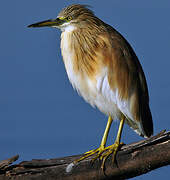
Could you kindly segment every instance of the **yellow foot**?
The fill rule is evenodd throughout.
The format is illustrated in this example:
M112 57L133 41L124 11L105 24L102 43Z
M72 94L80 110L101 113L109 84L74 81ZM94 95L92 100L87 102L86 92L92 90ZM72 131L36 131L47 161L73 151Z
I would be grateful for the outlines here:
M97 158L101 156L101 155L106 149L104 146L100 146L99 148L92 150L89 151L85 153L84 154L81 158L74 161L74 163L77 163L93 155L97 153L96 157L91 160L93 161L97 159Z
M102 162L101 169L104 170L105 162L108 157L112 154L112 162L114 163L115 162L115 158L118 151L121 145L123 145L123 143L116 142L110 146L106 147L107 151L102 154L100 158L101 160L102 158Z
M93 162L97 159L99 158L102 162L101 169L104 170L104 168L105 162L109 155L112 154L113 154L113 156L112 161L114 162L116 154L120 146L121 145L124 143L118 143L116 142L112 145L107 147L101 146L98 148L94 150L91 150L85 153L84 154L81 158L74 161L74 165L75 164L93 155L97 153L97 155L92 159L92 163Z

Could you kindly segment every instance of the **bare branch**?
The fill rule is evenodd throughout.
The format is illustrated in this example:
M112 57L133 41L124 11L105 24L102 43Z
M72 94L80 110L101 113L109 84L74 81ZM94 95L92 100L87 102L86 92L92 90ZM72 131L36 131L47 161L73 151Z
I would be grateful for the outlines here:
M61 158L45 160L39 160L25 161L18 164L9 166L10 163L17 159L17 156L4 161L0 161L0 180L7 180L11 179L24 180L36 179L37 180L52 180L56 179L63 180L72 180L70 179L79 180L77 179L86 180L92 180L116 179L126 179L134 177L143 174L160 167L165 166L170 164L170 132L163 131L159 134L148 139L141 141L128 145L124 145L118 153L116 157L116 163L112 163L111 157L108 158L106 162L106 167L105 174L100 170L101 162L97 159L92 165L91 160L92 157L77 164L73 166L72 162L76 159L80 157L80 155ZM6 161L5 166L3 165Z

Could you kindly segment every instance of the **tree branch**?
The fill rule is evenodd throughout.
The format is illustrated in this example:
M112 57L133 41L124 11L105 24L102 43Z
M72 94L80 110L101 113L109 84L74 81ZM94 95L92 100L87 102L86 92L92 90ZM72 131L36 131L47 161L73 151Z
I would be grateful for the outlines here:
M116 163L112 163L112 158L110 157L107 159L106 164L105 175L100 168L101 162L97 159L92 165L91 161L92 157L89 158L75 165L71 162L80 157L80 155L61 158L45 160L39 160L25 161L15 165L10 165L13 161L17 160L18 156L15 156L7 160L0 161L0 180L7 180L11 179L20 180L28 180L32 179L41 180L52 180L56 179L63 180L72 180L70 179L79 180L77 179L86 180L92 180L121 179L125 179L134 177L148 172L155 169L163 166L170 165L170 132L164 131L157 135L142 141L128 145L122 146L116 157Z

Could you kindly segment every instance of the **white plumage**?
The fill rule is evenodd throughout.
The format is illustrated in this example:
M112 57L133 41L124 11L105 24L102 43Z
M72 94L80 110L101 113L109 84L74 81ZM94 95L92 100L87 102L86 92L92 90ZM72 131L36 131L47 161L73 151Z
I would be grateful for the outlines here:
M74 53L72 48L71 50L71 45L67 42L71 42L71 35L74 30L75 30L74 26L69 25L71 26L66 26L63 30L61 37L61 48L63 59L68 77L74 89L76 89L81 96L89 103L94 107L95 106L99 108L103 113L109 116L110 115L114 118L120 119L121 114L120 111L127 117L132 120L134 120L133 119L128 102L120 99L118 90L117 88L114 92L111 88L108 81L107 71L107 67L102 69L102 72L96 76L96 82L98 83L95 83L88 78L88 76L84 77L81 76L81 74L75 74L73 61L74 63Z

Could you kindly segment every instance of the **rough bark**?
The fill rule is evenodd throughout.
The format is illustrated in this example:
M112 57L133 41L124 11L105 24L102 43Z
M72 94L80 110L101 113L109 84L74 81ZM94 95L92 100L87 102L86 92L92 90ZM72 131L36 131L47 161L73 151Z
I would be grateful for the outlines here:
M93 180L116 179L126 179L134 177L148 172L155 169L163 166L170 165L170 132L164 131L157 135L142 141L128 145L123 145L117 154L115 163L112 163L112 159L110 156L107 160L105 166L105 173L100 169L101 163L98 159L93 163L91 163L91 157L77 164L75 164L72 168L71 164L74 160L80 157L81 155L72 156L54 159L25 161L15 165L11 165L11 163L18 159L18 155L13 157L6 160L0 161L0 180L7 180L11 179L20 180L57 180L55 179L64 180L72 180L70 179L79 180Z

